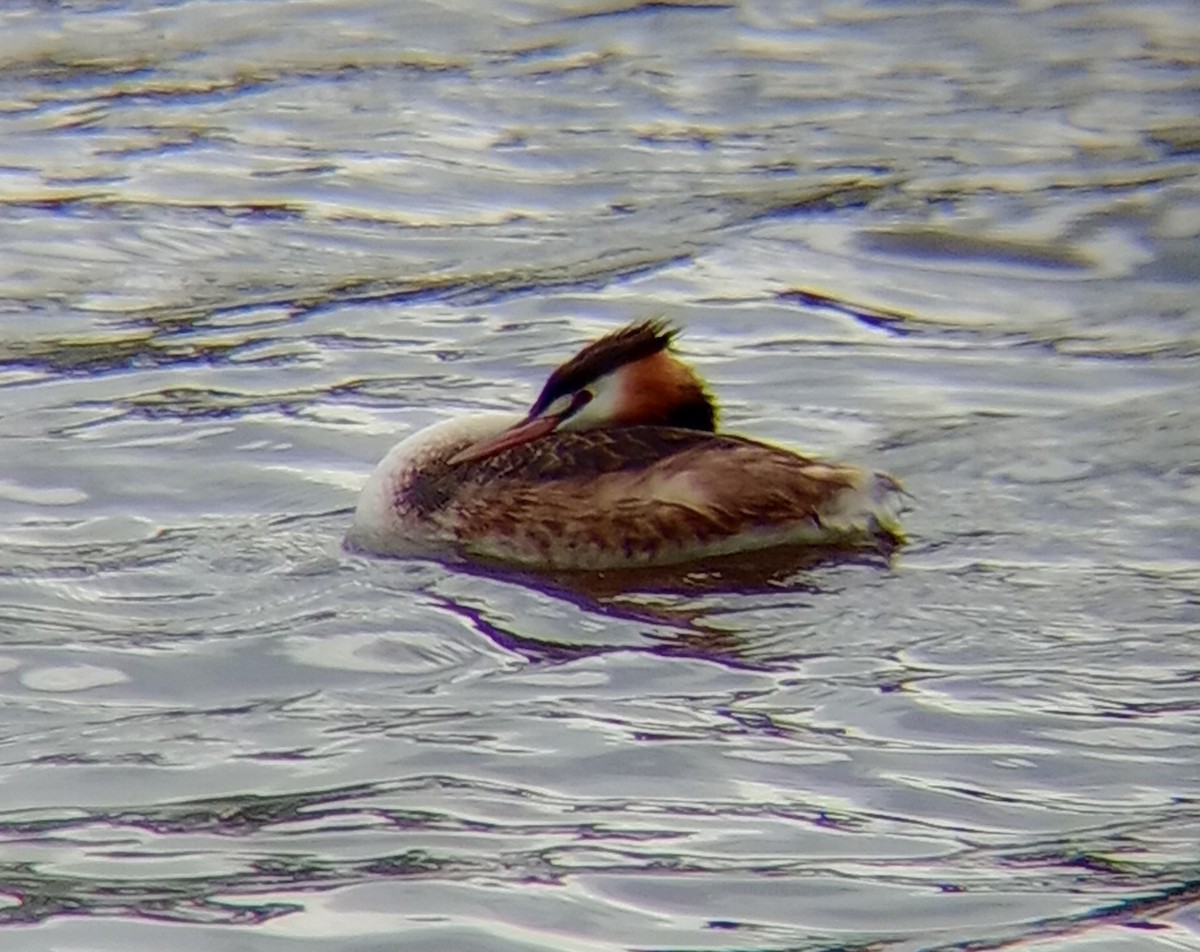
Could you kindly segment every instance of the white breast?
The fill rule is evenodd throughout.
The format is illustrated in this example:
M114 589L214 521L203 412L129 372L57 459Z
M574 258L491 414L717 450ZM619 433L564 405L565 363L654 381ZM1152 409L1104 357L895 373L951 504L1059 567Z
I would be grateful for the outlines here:
M427 467L451 456L475 442L497 434L523 418L516 414L495 412L458 417L439 422L410 435L392 448L376 467L361 492L346 541L351 547L379 554L400 555L431 551L443 547L452 540L444 538L407 505L409 491L417 476Z

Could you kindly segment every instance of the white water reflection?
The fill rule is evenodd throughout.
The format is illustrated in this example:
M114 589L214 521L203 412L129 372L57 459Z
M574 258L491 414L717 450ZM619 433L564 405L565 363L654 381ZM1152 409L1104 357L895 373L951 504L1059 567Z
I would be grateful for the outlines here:
M1192 7L1164 0L1101 5L637 5L204 2L15 6L0 12L0 644L0 946L289 950L308 936L334 947L481 948L961 949L969 944L1189 948L1196 944L1197 656L1197 234L1200 227ZM584 340L627 320L661 314L683 326L682 351L714 383L730 429L897 472L914 495L909 546L888 559L767 559L656 576L554 577L367 559L339 549L358 485L391 442L450 413L526 406L549 368Z

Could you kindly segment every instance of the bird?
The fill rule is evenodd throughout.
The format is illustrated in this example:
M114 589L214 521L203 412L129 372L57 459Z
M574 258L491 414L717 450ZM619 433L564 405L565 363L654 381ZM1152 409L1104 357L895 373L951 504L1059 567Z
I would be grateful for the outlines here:
M903 486L891 475L805 455L762 441L717 431L718 407L705 382L674 350L678 329L660 318L632 323L595 340L552 372L526 414L482 413L448 419L421 430L400 442L382 459L361 491L347 539L349 548L381 556L435 555L553 570L596 570L668 566L782 546L892 546L905 540L899 522Z

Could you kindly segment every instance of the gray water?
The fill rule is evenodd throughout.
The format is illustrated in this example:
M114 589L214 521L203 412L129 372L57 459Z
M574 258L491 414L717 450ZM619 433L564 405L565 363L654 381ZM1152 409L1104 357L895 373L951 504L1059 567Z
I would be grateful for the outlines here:
M1200 950L1200 23L1194 2L460 3L100 1L0 5L0 941L6 950L758 950ZM448 414L527 406L548 370L597 333L656 314L683 327L681 348L723 400L725 429L892 471L911 490L910 543L891 558L765 559L680 573L549 578L349 555L339 547L359 485L392 442Z

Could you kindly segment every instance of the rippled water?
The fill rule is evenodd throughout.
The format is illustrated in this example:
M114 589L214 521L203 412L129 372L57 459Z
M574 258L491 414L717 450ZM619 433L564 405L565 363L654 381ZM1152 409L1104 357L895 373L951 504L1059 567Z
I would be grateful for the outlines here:
M5 949L667 950L1200 949L1200 120L1200 32L1192 2L618 4L208 1L0 4L0 945ZM449 413L525 406L549 368L600 331L658 313L684 327L683 348L724 401L726 428L894 471L912 491L911 544L889 561L762 558L684 573L540 577L348 556L339 547L359 485L394 440Z

